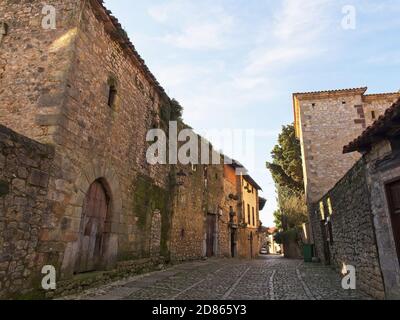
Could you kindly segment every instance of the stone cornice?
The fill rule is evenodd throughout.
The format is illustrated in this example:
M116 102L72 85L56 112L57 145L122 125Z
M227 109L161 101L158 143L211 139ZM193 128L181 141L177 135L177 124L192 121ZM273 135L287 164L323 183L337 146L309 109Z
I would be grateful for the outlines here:
M360 88L353 88L347 89L331 90L323 91L309 92L305 92L295 93L294 92L293 97L299 100L315 99L319 99L333 97L347 95L364 95L365 93L368 89L367 87L362 87Z

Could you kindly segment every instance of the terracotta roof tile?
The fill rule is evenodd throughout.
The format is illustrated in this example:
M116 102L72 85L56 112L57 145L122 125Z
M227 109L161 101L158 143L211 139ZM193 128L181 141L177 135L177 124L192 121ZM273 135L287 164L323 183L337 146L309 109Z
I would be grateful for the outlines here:
M343 89L329 90L323 91L305 92L300 92L292 94L295 96L300 95L312 95L323 94L342 93L348 93L356 91L363 91L364 93L369 89L366 87L362 87L358 88L351 88Z

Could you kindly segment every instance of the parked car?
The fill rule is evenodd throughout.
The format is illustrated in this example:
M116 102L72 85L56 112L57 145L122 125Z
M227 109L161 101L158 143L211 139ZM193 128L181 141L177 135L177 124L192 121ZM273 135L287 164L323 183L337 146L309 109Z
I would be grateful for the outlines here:
M268 250L266 248L262 248L260 251L260 254L264 255L268 254Z

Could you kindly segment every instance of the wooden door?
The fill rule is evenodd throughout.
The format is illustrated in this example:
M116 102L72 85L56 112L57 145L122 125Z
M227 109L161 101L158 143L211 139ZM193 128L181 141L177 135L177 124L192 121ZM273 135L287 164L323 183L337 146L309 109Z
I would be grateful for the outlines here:
M96 270L101 262L103 250L103 241L104 229L108 208L108 200L107 195L103 186L99 181L95 181L91 186L86 196L83 208L80 233L79 246L79 255L77 260L76 273L82 273Z
M206 249L206 253L207 257L211 257L215 255L214 249L215 243L216 222L216 215L207 214L207 232Z
M396 245L397 253L400 263L400 180L395 182L388 185L387 188L387 194L389 205L391 219L393 231L394 238Z

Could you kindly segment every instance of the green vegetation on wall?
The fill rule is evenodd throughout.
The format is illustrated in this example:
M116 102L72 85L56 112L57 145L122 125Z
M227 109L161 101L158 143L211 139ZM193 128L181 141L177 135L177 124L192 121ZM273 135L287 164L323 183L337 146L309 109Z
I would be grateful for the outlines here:
M273 161L272 163L267 163L267 168L270 170L276 185L278 197L279 209L274 213L276 226L281 230L285 231L285 234L292 230L296 230L300 229L303 223L307 222L308 218L304 192L304 184L302 163L301 150L300 144L295 135L295 129L293 125L289 125L283 127L278 139L278 143L274 148L271 154Z
M160 210L162 219L161 234L161 255L168 257L169 253L168 244L171 220L171 202L173 190L172 187L168 187L168 189L164 189L156 185L152 179L143 175L139 175L135 183L134 200L134 211L138 219L137 223L140 230L144 232L149 232L151 225L151 221L152 215L155 210Z
M160 113L160 117L162 122L162 127L167 128L168 128L169 123L170 121L174 121L183 122L182 116L183 112L183 108L177 100L173 99L163 103L161 107Z

